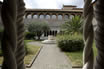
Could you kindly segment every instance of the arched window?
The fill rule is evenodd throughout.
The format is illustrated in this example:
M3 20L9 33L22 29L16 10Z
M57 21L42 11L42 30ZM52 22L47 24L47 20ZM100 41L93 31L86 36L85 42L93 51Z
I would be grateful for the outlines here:
M69 16L67 15L68 14L64 15L64 18L65 20L69 19Z
M58 15L58 20L62 20L62 15Z
M38 15L33 15L33 19L37 19L38 17Z
M28 16L27 14L27 19L31 19L32 17L30 13Z
M40 15L40 18L38 19L44 19L44 15Z
M56 15L52 15L52 19L56 19Z
M55 37L57 35L57 31L58 30L54 31Z
M50 19L50 15L46 15L46 19Z

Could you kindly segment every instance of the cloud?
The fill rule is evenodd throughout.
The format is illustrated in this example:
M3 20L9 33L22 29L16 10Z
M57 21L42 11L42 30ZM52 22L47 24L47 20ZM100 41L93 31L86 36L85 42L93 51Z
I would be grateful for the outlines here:
M82 9L84 2L83 1L85 0L62 0L63 2L63 4L68 5L76 5L77 7L81 7Z
M26 4L26 8L40 8L53 9L62 8L63 5L75 5L82 8L83 6L83 1L85 0L24 0ZM2 0L0 0L0 1L4 1Z
M32 8L37 7L37 1L35 0L24 0L25 4L26 4L26 8Z

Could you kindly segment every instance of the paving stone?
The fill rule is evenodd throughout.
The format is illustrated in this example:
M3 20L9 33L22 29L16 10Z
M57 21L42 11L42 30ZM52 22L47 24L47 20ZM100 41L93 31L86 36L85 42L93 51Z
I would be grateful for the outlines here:
M34 65L30 68L28 69L72 69L72 67L69 61L69 60L64 53L60 51L60 49L55 45L57 44L43 44L42 43L43 47L40 53L37 58L33 64Z

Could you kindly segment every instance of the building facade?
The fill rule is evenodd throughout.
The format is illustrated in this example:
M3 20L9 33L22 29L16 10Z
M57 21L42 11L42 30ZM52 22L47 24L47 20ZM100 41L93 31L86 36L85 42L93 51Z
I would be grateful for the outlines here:
M82 8L77 8L76 6L68 5L63 5L63 8L61 9L28 9L26 10L24 18L25 24L28 24L32 22L38 22L36 21L42 22L46 22L49 26L51 30L46 33L43 33L47 36L50 35L54 35L55 36L59 31L60 33L60 26L65 23L65 21L69 19L70 18L74 17L76 15L82 16L83 10Z

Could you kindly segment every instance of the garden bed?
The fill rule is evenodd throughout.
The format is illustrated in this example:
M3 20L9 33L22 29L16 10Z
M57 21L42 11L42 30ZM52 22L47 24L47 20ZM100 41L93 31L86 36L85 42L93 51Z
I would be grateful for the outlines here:
M26 46L28 47L26 47L28 52L24 59L24 62L26 66L32 65L31 64L33 60L36 56L36 54L37 56L39 51L40 53L41 46L39 46L28 44L28 42L32 42L34 40L25 40ZM2 64L3 58L4 57L0 56L0 66Z
M83 65L83 51L79 51L77 52L65 52L65 53L71 61L72 65L72 67L82 67ZM95 46L95 42L93 45L94 55L94 59L95 59L97 54L97 50Z
M39 46L32 45L28 44L27 47L28 45L27 49L28 47L29 53L25 56L24 61L26 65L29 65L37 53L37 51L38 53L41 47Z

